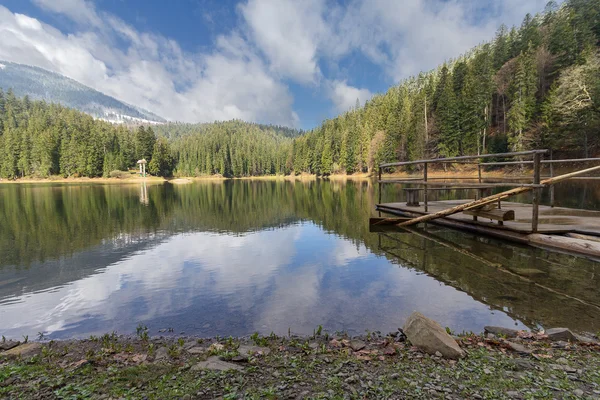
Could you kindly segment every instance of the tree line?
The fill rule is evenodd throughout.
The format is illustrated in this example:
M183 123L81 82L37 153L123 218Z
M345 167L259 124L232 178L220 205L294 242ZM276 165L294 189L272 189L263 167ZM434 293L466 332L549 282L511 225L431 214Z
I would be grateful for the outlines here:
M186 127L186 134L178 134L175 139L177 171L184 175L219 173L234 176L257 175L277 173L308 173L320 175L369 172L380 163L434 157L443 157L524 150L532 148L547 148L566 156L590 156L597 153L600 142L600 0L569 0L560 6L551 1L542 13L535 16L527 15L519 28L501 26L493 40L482 44L456 59L447 61L435 70L406 79L383 94L372 97L363 107L359 105L310 131L297 135L262 134L264 129L235 122ZM260 129L262 142L254 137Z
M320 174L366 172L381 163L435 157L444 157L523 150L531 148L547 148L563 154L587 157L597 153L600 142L600 0L569 0L559 7L553 2L548 3L543 13L535 16L527 15L519 28L501 26L493 40L476 47L463 56L445 63L434 70L405 80L384 94L373 97L362 108L358 106L337 117L326 121L321 126L293 141L293 170Z
M171 175L175 162L169 144L165 138L157 138L151 127L140 126L132 132L128 128L95 119L84 113L55 104L51 104L41 101L32 101L26 96L19 100L10 89L5 93L0 89L0 177L11 179L28 176L45 178L54 175L61 175L67 177L91 177L110 176L112 172L135 167L137 160L146 159L148 163L148 169L151 174L163 176Z
M406 79L383 94L372 97L363 107L359 105L307 132L281 127L234 121L199 124L171 123L159 126L129 129L93 119L85 114L56 105L16 98L11 91L0 96L0 176L7 178L26 176L109 176L112 171L134 167L137 159L146 158L151 174L193 176L218 174L238 177L276 174L307 173L320 175L369 172L381 162L523 150L531 148L548 148L563 155L588 157L597 154L600 144L600 0L568 0L559 7L551 1L543 12L535 16L527 15L519 28L501 26L493 40L482 44L456 59L449 60L434 70Z

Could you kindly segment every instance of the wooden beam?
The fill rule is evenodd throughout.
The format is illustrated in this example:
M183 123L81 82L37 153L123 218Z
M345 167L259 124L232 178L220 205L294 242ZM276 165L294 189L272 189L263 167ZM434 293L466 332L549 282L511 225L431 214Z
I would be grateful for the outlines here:
M382 164L378 167L385 168L395 166L399 166L419 164L424 163L431 163L452 162L464 160L470 160L482 158L505 157L523 156L527 155L540 154L544 154L548 152L548 150L533 150L529 151L516 152L504 153L488 154L469 156L462 156L446 158L430 159L412 161Z
M543 185L512 183L481 183L483 184L475 183L453 182L435 182L420 180L401 180L383 180L378 182L381 183L411 184L426 186L446 186L450 188L453 186L480 188L483 186L488 187L538 187L542 188Z

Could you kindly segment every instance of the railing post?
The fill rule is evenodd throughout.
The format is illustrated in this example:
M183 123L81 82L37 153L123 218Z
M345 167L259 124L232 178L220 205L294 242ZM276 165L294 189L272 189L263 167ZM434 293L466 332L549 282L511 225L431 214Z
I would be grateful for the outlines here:
M424 208L425 212L428 212L428 187L427 183L428 175L428 163L424 161L424 179L423 179L425 183L424 190Z
M378 199L378 204L381 204L382 198L382 181L381 183L382 177L382 169L383 168L379 167L378 176L378 188L379 192Z
M539 207L540 199L540 188L533 188L532 213L532 230L534 233L538 231ZM538 153L534 153L534 170L533 183L540 185L540 167L541 155Z
M551 185L550 188L550 204L551 208L554 208L555 202L555 196L554 185ZM550 173L550 178L552 178L554 176L553 171L553 167L554 163L550 163L549 165ZM553 153L551 149L550 152L550 160L553 160Z

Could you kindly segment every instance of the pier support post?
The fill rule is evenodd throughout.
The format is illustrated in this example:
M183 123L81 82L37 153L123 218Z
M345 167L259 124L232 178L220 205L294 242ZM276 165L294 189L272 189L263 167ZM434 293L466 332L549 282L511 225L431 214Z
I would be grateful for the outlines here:
M428 187L427 183L428 175L428 164L426 161L424 164L424 177L423 179L425 183L424 186L424 208L425 212L428 212Z
M533 188L532 213L532 230L534 233L538 231L539 207L540 199L540 188ZM541 155L538 153L534 153L534 169L533 184L540 184L540 178L541 170L540 172L541 160Z

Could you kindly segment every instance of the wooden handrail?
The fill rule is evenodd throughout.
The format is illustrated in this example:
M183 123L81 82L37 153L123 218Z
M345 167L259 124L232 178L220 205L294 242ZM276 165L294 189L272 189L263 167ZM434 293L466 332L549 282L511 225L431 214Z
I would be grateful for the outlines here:
M521 187L542 188L545 186L541 184L535 184L505 183L476 183L446 182L435 182L420 180L410 180L379 180L378 183L385 183L408 184L414 184L424 186L445 186L452 187L453 185L458 186L471 186L475 188L483 186L494 187Z
M582 158L580 159L569 159L547 160L542 160L540 164L555 164L560 163L579 162L596 161L600 161L600 158ZM517 165L532 164L535 162L528 160L523 161L499 162L480 163L479 165L484 166L492 166L513 165Z
M545 154L549 152L549 150L533 150L527 151L506 153L486 154L470 156L462 156L446 158L429 159L403 162L389 163L379 165L379 169L395 166L399 166L419 164L432 163L440 163L457 161L466 160L470 160L483 158L502 157L510 157L530 155L539 154Z

